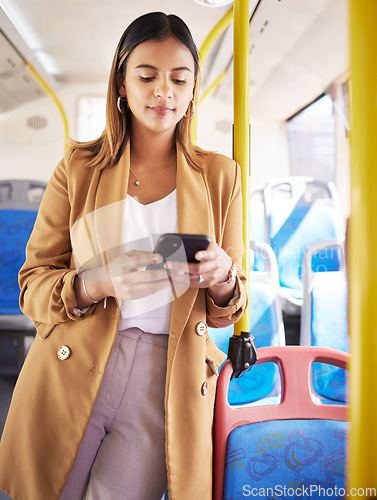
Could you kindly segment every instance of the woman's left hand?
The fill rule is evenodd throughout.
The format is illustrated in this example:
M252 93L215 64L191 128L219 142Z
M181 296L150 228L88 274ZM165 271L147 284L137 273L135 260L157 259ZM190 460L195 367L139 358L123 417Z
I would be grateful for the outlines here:
M232 264L232 260L229 256L217 243L211 242L206 251L204 250L198 251L195 256L199 263L184 263L169 261L165 264L165 267L172 270L184 272L187 279L188 272L190 281L190 287L197 288L208 288L219 284L226 283L229 270Z

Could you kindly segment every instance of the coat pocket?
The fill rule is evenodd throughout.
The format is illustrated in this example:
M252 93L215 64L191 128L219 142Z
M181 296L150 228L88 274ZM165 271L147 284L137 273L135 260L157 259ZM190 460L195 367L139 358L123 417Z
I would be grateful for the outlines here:
M41 322L35 321L34 320L34 324L36 328L37 335L39 339L43 340L48 337L53 330L56 326L56 324L46 324Z
M218 376L218 368L214 362L211 358L206 357L206 363L210 368L213 374L217 376Z
M211 369L214 374L218 376L218 370L222 363L226 360L227 356L216 346L212 340L208 336L206 344L206 362Z

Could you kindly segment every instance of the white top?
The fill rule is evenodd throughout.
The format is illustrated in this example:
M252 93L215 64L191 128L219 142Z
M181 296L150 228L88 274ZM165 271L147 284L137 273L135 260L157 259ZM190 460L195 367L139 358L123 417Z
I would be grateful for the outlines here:
M134 198L128 195L125 206L124 229L124 251L137 250L152 251L160 235L164 233L178 232L177 205L176 189L164 198L146 205L141 204ZM119 330L124 330L133 327L138 327L148 333L169 334L171 307L173 296L172 290L170 286L141 299L127 300L122 301Z

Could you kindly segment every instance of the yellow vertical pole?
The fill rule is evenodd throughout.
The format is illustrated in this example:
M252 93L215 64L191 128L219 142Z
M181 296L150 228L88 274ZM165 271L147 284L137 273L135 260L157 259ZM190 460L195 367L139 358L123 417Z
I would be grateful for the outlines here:
M352 496L357 490L357 497L362 498L376 497L376 493L366 488L377 488L377 461L375 455L377 448L377 430L376 426L377 404L376 390L377 384L377 319L376 315L377 293L377 107L377 67L376 63L377 45L376 21L377 17L377 2L373 0L349 0L349 7L351 52L351 117L352 121L351 136L351 213L348 244L349 280L349 319L351 343L350 409L351 431L349 447L349 479L348 486Z
M244 249L243 268L248 277L250 264L250 254L249 247L250 243L249 204L250 194L249 181L250 155L249 88L249 0L234 0L233 8L234 22L234 143L234 158L239 164L241 168L242 191L243 203L243 233ZM241 331L249 331L249 309L235 325L235 334L240 335Z

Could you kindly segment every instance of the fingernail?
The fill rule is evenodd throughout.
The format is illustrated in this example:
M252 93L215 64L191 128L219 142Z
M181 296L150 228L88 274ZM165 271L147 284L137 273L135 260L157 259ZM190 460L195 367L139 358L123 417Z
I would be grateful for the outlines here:
M161 263L163 261L163 257L159 254L154 254L154 259L156 264L159 263Z

